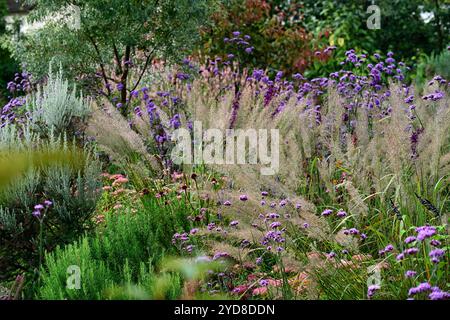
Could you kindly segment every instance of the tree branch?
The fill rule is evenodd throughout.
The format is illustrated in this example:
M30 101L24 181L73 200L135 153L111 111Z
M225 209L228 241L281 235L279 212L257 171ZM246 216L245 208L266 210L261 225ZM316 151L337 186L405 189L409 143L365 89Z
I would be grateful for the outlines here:
M124 60L125 58L124 65L124 70L121 78L121 82L123 86L121 92L121 102L124 107L126 106L127 92L127 80L129 72L129 62L131 54L131 46L127 45L125 49L125 53ZM125 115L126 111L126 108L123 108L123 112Z
M138 79L130 92L134 91L139 85L147 69L149 64L153 57L153 54L155 50L155 48L153 48L149 54L149 55L146 56L146 60L144 66L141 71ZM128 101L127 105L127 109L130 102L131 101Z
M101 54L97 45L93 37L89 35L88 36L88 37L96 52L98 57L100 66L102 71L102 75L105 83L108 94L109 96L111 93L111 89L110 89L108 80L106 75L105 66L102 60Z
M114 54L116 61L117 67L118 65L119 74L122 74L123 72L122 64L121 59L119 55L119 54L118 50L114 41L113 42L113 46Z
M152 50L147 57L146 55L146 61L138 79L132 90L133 91L137 88L144 75L153 56L155 49L152 49Z

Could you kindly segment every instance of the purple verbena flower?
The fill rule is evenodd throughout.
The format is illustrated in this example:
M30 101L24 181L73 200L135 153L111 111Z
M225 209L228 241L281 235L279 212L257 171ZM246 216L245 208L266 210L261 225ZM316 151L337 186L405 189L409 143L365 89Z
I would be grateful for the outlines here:
M279 228L281 225L281 223L279 222L274 222L270 224L270 228L273 229Z
M368 299L371 299L374 295L376 291L380 290L380 286L378 285L371 285L368 287L367 294Z
M405 277L408 278L412 278L416 276L417 272L412 270L407 270L405 273Z
M430 245L434 246L436 247L441 246L441 242L435 239L433 239L430 241Z
M441 257L445 254L445 250L441 249L435 249L431 251L430 250L429 256L431 259L434 264L435 262L435 264L440 262Z
M32 214L34 217L39 218L41 217L41 212L38 210L34 211L33 210Z
M230 222L230 226L234 227L238 225L239 223L239 221L235 220Z
M399 261L403 260L405 258L405 254L403 253L401 253L396 256L396 260Z
M245 49L245 51L247 54L251 54L253 52L254 48L255 47L249 47Z
M348 214L344 211L342 209L341 211L340 209L337 213L337 217L341 217L339 218L344 217Z
M412 236L410 236L406 238L404 242L407 244L409 244L415 241L416 241L416 237Z
M409 296L428 291L432 290L431 289L431 285L427 282L425 282L420 284L416 287L414 287L410 288L408 294Z
M414 255L418 253L419 251L419 249L414 247L410 248L409 248L404 251L405 254L408 255Z
M260 286L265 287L269 285L269 281L264 279L263 279L259 281Z
M239 199L242 201L247 201L248 200L248 196L244 194L245 195L240 195Z
M226 252L219 252L215 254L212 259L215 260L217 260L224 257L228 257L230 255Z
M445 300L450 299L450 293L443 291L439 290L435 290L430 293L429 295L429 299L432 300Z
M267 217L270 219L277 219L281 216L279 214L275 213L271 213L267 214Z
M418 233L417 238L419 241L423 241L424 239L432 237L436 232L436 228L431 226L422 226L416 228L416 232Z

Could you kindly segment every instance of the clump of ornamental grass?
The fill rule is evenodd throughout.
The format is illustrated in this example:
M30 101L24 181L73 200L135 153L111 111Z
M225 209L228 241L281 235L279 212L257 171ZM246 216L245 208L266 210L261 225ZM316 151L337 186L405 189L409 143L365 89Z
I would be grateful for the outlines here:
M139 135L136 131L131 128L129 122L106 100L101 103L93 103L93 112L90 118L86 129L86 133L99 150L107 156L108 162L117 166L123 171L127 171L132 177L147 176L153 176L162 168L158 160L153 154L148 152L147 143L144 136ZM132 174L140 171L139 175Z
M292 299L304 295L328 299L405 298L406 282L399 277L399 267L385 260L386 254L402 247L403 235L415 226L439 225L446 221L449 205L448 199L449 119L447 81L438 76L433 79L423 94L416 93L414 88L403 83L407 67L390 53L386 57L361 55L349 49L341 70L326 77L308 80L298 73L288 80L280 71L272 78L263 70L246 70L230 57L212 60L199 68L201 76L195 79L181 72L172 73L169 81L161 80L156 86L131 93L129 104L134 110L126 119L109 115L120 111L123 106L116 104L117 111L106 108L93 117L91 125L99 146L124 163L123 167L140 193L153 193L160 203L170 208L181 202L193 211L189 216L190 223L181 225L175 231L171 224L160 223L155 242L167 243L182 256L193 256L207 253L212 260L228 260L238 265L238 269L219 275L205 291L231 291L241 297L275 298ZM221 165L201 164L179 167L171 163L170 152L173 147L172 134L178 128L192 129L193 121L201 121L204 129L278 129L280 133L280 168L273 176L261 176L261 165ZM428 251L426 244L422 259L415 269L425 270L426 277L417 280L432 282L427 285L422 282L411 288L412 295L423 298L446 298L442 284L448 272L438 267L434 274L425 255L446 265L441 251ZM139 171L140 161L146 158L146 153L156 156L162 169L161 180L149 180ZM201 191L198 177L177 173L180 168L188 172L198 170L227 177L224 184L216 184ZM403 283L396 290L392 284L367 283L373 272L372 267L393 273L388 278ZM253 263L257 274L244 281L244 264ZM126 147L115 145L110 137L119 137ZM182 184L171 185L170 179L175 174ZM408 247L406 255L414 255L415 250ZM295 260L301 262L294 268L290 268ZM199 287L194 283L187 291ZM192 196L194 191L201 195L197 198Z
M401 187L411 174L417 177L427 173L436 183L442 176L447 165L448 151L448 139L446 139L448 110L448 102L445 98L432 104L431 108L420 98L416 98L414 111L418 115L413 119L403 104L404 89L394 84L388 89L390 97L385 104L390 106L389 115L381 117L368 110L358 110L354 123L355 129L347 129L343 117L342 99L332 87L321 111L321 122L317 124L303 102L297 102L295 97L289 99L279 114L272 116L273 108L265 107L262 101L254 98L256 90L249 85L242 90L239 112L235 122L235 128L244 129L255 128L278 129L282 138L280 145L280 172L274 177L258 176L260 165L213 165L214 170L230 174L242 187L259 188L249 181L260 181L259 185L277 189L279 193L301 190L313 190L322 193L326 192L333 201L339 196L336 188L337 182L346 173L352 180L342 185L353 202L352 207L358 208L362 215L367 209L363 202L364 196L358 193L362 191L367 197L375 194L380 195L385 199L394 194L406 204L406 199L398 196L406 189ZM217 89L211 88L206 91L194 82L188 105L193 111L194 119L200 121L209 127L223 129L227 128L225 108L230 105L230 98L225 95L216 103L213 98ZM416 134L413 128L419 125L420 139L414 140ZM202 106L209 106L209 112L203 111ZM205 97L211 97L209 103L205 103ZM222 113L225 117L215 117ZM304 181L309 181L306 188Z

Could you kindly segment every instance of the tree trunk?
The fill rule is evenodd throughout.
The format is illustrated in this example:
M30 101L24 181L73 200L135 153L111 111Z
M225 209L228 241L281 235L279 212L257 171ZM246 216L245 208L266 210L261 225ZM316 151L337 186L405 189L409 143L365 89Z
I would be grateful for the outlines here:
M131 47L127 45L125 51L123 73L121 79L121 83L123 86L121 92L122 113L125 114L127 113L126 107L127 105L127 83L129 71L129 65L131 53Z

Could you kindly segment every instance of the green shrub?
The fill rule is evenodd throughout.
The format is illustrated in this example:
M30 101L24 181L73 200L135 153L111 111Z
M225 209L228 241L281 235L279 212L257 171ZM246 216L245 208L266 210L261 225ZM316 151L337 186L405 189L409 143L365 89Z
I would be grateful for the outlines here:
M50 71L49 80L38 91L27 96L25 106L18 107L17 114L22 114L15 123L5 123L0 130L0 148L2 160L7 160L17 155L14 162L7 162L13 170L14 165L20 165L16 179L10 181L0 191L0 234L2 241L0 248L0 266L6 278L11 278L16 273L28 272L39 265L42 259L44 249L51 250L57 245L72 242L92 227L91 218L94 211L101 186L100 174L101 166L91 147L86 145L79 148L78 144L83 141L70 140L66 137L76 128L72 124L82 121L89 111L88 103L75 95L75 91L70 91L67 83L60 74L55 75ZM34 162L49 162L52 154L56 155L61 154L59 161L51 165L30 165ZM35 205L42 205L44 201L48 201L45 209L40 216L32 216ZM76 156L75 162L62 160L69 160L71 154ZM35 277L27 277L30 281Z
M0 235L2 239L0 250L0 264L6 275L24 270L30 270L37 265L42 256L37 249L40 245L47 250L51 250L57 245L73 241L81 234L92 227L90 219L94 210L101 186L100 177L100 164L87 149L81 153L83 159L80 167L69 164L60 164L52 165L46 168L31 168L23 176L9 184L6 188L0 191ZM46 211L42 221L32 215L34 206L43 202L47 199L53 203ZM54 150L58 150L59 144L55 144Z
M82 96L78 97L75 85L71 90L67 80L63 78L62 72L62 68L55 74L52 70L50 65L47 82L39 88L32 94L26 106L30 116L30 124L35 131L48 135L53 131L58 134L72 129L75 121L82 121L89 113L89 102L85 101Z
M6 99L9 93L6 89L7 83L14 77L14 73L18 71L19 67L18 62L11 58L11 53L7 48L3 47L3 42L0 46L0 104L4 105L3 104L8 99ZM7 5L6 1L0 1L0 38L4 35L6 27L5 22L5 17L8 13Z
M171 205L165 205L153 197L145 196L142 200L142 207L134 214L128 207L116 212L107 213L105 225L100 227L93 237L86 236L78 242L64 248L59 248L46 256L46 263L43 269L41 280L42 285L37 292L37 297L43 299L86 299L123 298L135 295L141 290L152 296L151 288L162 281L166 281L169 289L167 298L173 298L179 295L181 282L176 274L164 275L169 279L162 280L154 275L154 268L161 260L164 255L173 254L175 249L171 242L172 236L175 232L188 228L189 224L187 218L189 210L182 202L175 202ZM67 268L72 265L80 266L81 275L81 290L73 290L66 288ZM133 285L140 286L138 292L133 289Z
M429 79L437 75L439 75L446 79L450 79L450 50L445 50L438 54L432 54L429 56L424 56L422 60L418 66L415 80L418 85L422 87L424 86L426 79Z
M290 74L303 71L314 61L314 49L312 43L312 34L301 25L301 20L296 17L300 5L296 3L290 3L286 1L275 1L233 0L224 3L219 10L213 14L213 22L211 26L203 30L203 42L202 53L212 57L227 54L233 54L239 62L248 67L260 68L264 69L269 67L273 70L282 70ZM226 38L232 38L235 31L241 32L240 38L246 36L247 47L253 48L253 53L245 53L245 45L239 49L225 41Z

